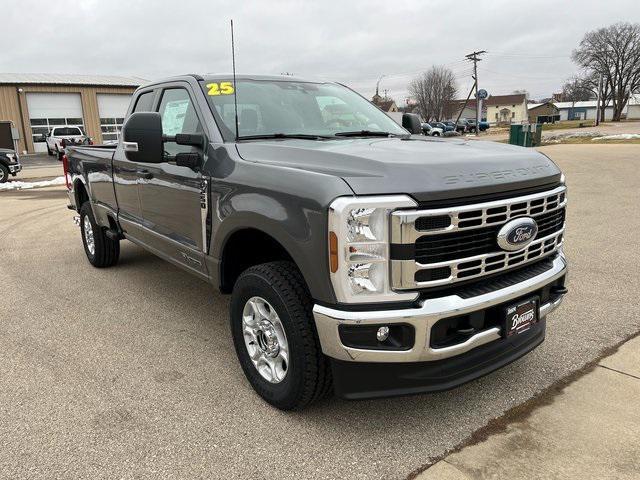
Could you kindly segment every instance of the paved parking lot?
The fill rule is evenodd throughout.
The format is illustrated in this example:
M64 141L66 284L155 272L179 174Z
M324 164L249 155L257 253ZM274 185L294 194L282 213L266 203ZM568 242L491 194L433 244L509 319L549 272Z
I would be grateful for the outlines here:
M0 315L0 471L6 478L190 478L307 478L402 479L461 442L486 423L597 357L601 351L640 330L640 321L635 304L640 296L640 145L560 145L542 149L562 166L568 177L570 202L566 251L571 262L568 298L562 308L549 318L546 342L527 357L493 374L446 393L351 403L333 398L303 412L281 413L262 402L251 390L236 361L228 326L228 297L131 244L124 242L119 266L104 270L93 269L85 259L77 227L73 227L62 189L0 192L0 282L3 294Z

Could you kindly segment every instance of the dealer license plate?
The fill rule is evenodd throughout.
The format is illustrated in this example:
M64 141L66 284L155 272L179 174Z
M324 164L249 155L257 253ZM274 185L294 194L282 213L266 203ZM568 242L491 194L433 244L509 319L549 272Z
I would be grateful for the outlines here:
M507 306L505 310L505 335L506 337L523 333L530 329L538 320L538 297L533 297L513 305Z

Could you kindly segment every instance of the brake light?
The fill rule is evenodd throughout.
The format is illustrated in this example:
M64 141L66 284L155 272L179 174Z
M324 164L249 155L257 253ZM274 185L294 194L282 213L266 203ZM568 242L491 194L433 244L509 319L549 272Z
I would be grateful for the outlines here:
M70 177L68 171L68 158L66 154L65 153L62 157L62 161L65 180L66 189L71 190L71 186Z

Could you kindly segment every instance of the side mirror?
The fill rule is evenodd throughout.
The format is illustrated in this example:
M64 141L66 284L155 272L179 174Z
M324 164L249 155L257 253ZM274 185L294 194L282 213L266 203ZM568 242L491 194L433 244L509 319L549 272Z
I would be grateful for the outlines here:
M404 113L402 117L402 126L406 129L413 134L421 134L422 132L421 122L419 116L415 114L408 113Z
M159 163L163 162L164 153L161 115L156 112L138 112L132 114L126 121L122 128L122 143L126 157L129 161L148 163Z

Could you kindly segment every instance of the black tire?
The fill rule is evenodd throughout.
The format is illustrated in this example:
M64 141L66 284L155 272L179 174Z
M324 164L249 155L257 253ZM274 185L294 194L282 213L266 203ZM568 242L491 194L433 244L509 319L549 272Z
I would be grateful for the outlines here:
M230 315L231 329L236 352L241 366L247 378L254 389L265 401L282 410L290 410L301 409L315 401L328 395L332 390L332 380L329 362L322 352L315 326L312 311L312 301L305 282L296 266L290 262L271 262L251 267L242 273L235 284L231 300ZM248 300L255 296L262 297L274 308L279 317L286 334L289 352L289 359L286 376L280 383L272 383L262 377L251 360L244 341L242 316L244 307Z
M440 133L438 132L434 132L433 136L438 137L440 136Z
M10 174L8 169L4 164L0 164L0 183L4 183L8 181L9 177L9 173Z
M105 229L97 225L90 204L87 200L83 204L80 210L80 226L82 239L85 253L89 261L94 267L101 268L109 267L115 265L118 261L120 250L119 240L112 240L105 235ZM89 248L87 242L87 236L85 230L85 218L88 218L93 233L94 247L94 252L92 253Z
M46 146L47 152L47 153L49 156L53 156L54 154L47 144Z

